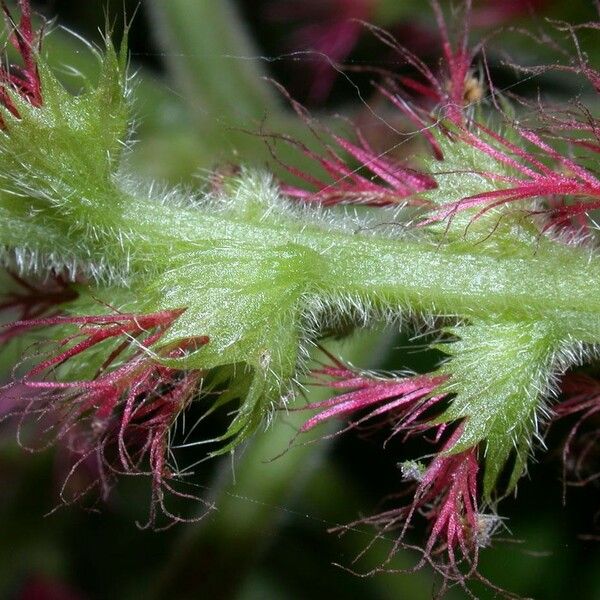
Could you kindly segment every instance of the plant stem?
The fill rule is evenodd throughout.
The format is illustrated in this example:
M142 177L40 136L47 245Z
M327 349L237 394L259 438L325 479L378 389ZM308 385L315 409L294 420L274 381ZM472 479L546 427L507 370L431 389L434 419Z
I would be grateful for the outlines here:
M38 240L38 251L57 251L57 241L62 235L64 248L84 245L89 255L104 259L112 253L115 267L127 263L133 278L150 279L168 271L193 269L196 280L209 287L225 287L238 278L235 270L244 266L243 276L249 283L280 277L283 286L325 299L345 296L397 309L471 318L499 315L507 319L550 320L557 326L557 335L588 342L600 341L600 300L597 283L600 279L600 259L582 248L540 242L536 248L506 239L504 248L473 244L434 243L433 238L411 239L358 234L274 208L249 204L237 198L230 211L175 207L124 196L118 210L101 214L104 223L94 222L94 239L82 240L84 227L67 228L67 224L56 221L62 227L44 240ZM81 218L82 226L88 219L97 219L100 213L96 204L92 213ZM97 232L100 225L106 236L99 236ZM24 232L32 223L28 220L23 225ZM20 230L12 219L13 232Z
M190 111L202 121L214 120L216 116L236 116L240 122L248 118L260 118L267 112L277 112L278 106L275 97L263 80L264 73L256 58L258 54L241 23L234 6L230 0L168 0L149 2L154 21L155 29L162 46L165 50L168 64L187 100Z

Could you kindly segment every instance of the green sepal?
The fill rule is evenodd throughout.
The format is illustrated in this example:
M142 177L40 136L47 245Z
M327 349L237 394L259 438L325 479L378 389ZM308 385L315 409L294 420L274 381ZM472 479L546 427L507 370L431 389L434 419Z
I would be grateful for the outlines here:
M459 326L448 331L460 339L438 347L451 357L439 371L450 377L440 391L454 395L453 400L438 422L464 420L464 429L452 452L459 452L479 444L483 444L485 460L484 497L490 502L499 477L512 453L516 452L506 491L510 492L523 472L537 428L537 418L551 382L556 351L560 343L550 322L475 321L470 325Z
M217 452L226 452L253 433L271 409L289 390L290 383L298 367L303 314L314 275L311 271L318 268L322 260L315 252L292 243L282 245L251 247L241 241L223 239L220 244L211 243L195 251L172 256L169 269L138 290L138 296L145 299L144 312L181 307L187 307L160 342L167 345L178 340L207 335L209 342L200 349L177 361L178 367L208 371L236 365L244 374L242 381L238 379L235 394L227 393L218 400L219 405L239 398L240 404L228 429L220 439L225 445ZM240 393L240 385L246 393Z
M423 160L423 172L435 174L437 187L422 194L423 198L440 208L453 204L470 197L508 187L509 183L503 183L500 177L508 178L520 175L514 168L460 138L467 134L449 121L443 121L440 128L431 131L444 157L441 162L430 155ZM539 237L539 230L530 219L524 219L522 210L514 208L519 204L509 203L485 210L485 204L454 212L437 222L428 225L428 230L442 236L444 240L461 241L470 245L474 243L487 247L495 244L526 243L532 248ZM499 125L489 123L488 127L509 142L520 144L515 130L505 124ZM481 129L475 134L479 140L502 153L507 151L492 137ZM486 118L480 107L475 107L477 122L485 122ZM504 98L501 102L507 115L515 111Z
M97 217L122 197L111 183L118 168L128 135L129 119L126 65L126 46L125 42L118 53L109 41L101 58L101 70L96 84L85 82L80 95L74 95L67 91L41 56L36 57L42 92L42 106L35 106L9 86L4 87L18 115L0 106L4 129L0 134L0 171L3 175L3 192L38 200L41 207L48 206L73 215L73 225L80 219L90 222L89 213Z

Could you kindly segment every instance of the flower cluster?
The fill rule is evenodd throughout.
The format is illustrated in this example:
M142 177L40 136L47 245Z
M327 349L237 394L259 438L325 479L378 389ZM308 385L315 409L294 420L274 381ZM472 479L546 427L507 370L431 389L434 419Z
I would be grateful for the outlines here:
M92 481L91 486L101 484L104 496L108 493L113 475L149 473L153 480L153 498L150 522L154 523L156 506L175 521L179 518L167 511L164 502L164 490L176 493L169 483L177 470L169 466L169 435L175 421L195 397L203 374L199 371L187 371L161 364L162 359L176 360L208 343L208 338L200 337L154 349L182 311L164 311L152 314L116 314L109 316L85 316L79 317L57 316L18 321L8 327L21 331L48 327L53 328L76 327L76 331L57 341L58 351L40 361L14 382L3 389L3 399L16 395L21 397L12 400L12 416L17 416L24 435L33 423L38 423L33 432L37 447L59 442L71 452L75 460L63 488L77 469L95 456L98 478ZM85 356L93 363L93 352L102 346L102 361L89 379L84 381L55 380L56 372L68 370L72 360Z
M154 526L160 513L168 517L171 524L183 519L169 510L165 503L165 491L177 497L198 499L176 489L172 482L180 479L178 467L173 463L170 442L174 424L198 395L205 375L203 369L186 367L185 358L209 343L209 338L202 334L164 341L165 335L186 309L180 308L134 313L120 311L90 294L90 282L73 264L60 269L48 268L46 275L39 275L34 256L28 256L33 272L28 272L23 254L6 256L12 268L7 271L8 281L0 303L0 310L6 317L0 327L0 342L4 351L13 340L25 341L25 353L14 369L12 381L0 388L1 420L17 421L20 445L32 451L58 444L62 461L67 456L66 475L61 485L61 498L66 504L97 488L105 499L118 475L148 475L153 479L149 525ZM3 67L0 72L0 100L7 111L2 122L6 140L18 137L14 128L31 117L43 119L42 111L68 110L56 81L40 72L46 67L39 53L43 32L34 30L29 0L19 0L20 18L17 23L4 1L1 5L8 23L10 40L24 64ZM107 87L98 94L105 108L112 83L105 71ZM85 485L70 485L82 471ZM50 162L61 162L55 152L49 152ZM80 120L74 126L80 129L84 121ZM5 158L10 152L4 147L2 153ZM85 309L76 303L81 299Z
M283 167L293 176L301 181L304 186L281 183L280 189L288 196L302 202L319 204L326 207L342 204L356 204L380 207L410 204L420 206L426 202L419 200L418 194L436 187L436 182L431 176L389 159L384 155L375 151L360 130L355 130L357 141L353 142L315 122L303 106L291 98L281 86L277 86L290 102L296 113L309 128L320 147L321 152L316 152L303 143L288 136L272 135L266 140L281 140L294 147L319 166L326 176L321 179L314 175L291 165L282 163ZM348 160L354 161L359 167L353 167ZM276 156L276 150L272 148L271 152Z

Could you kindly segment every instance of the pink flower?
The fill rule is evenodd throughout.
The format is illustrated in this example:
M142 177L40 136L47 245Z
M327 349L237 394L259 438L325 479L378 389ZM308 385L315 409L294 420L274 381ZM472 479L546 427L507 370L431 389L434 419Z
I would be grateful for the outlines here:
M391 34L384 30L373 26L369 27L375 36L398 56L405 65L415 70L415 76L387 74L387 85L378 88L414 123L416 115L422 113L417 122L421 127L436 120L439 115L431 115L438 110L443 117L458 125L464 125L466 110L483 99L484 91L483 85L475 76L472 69L472 63L479 50L479 44L472 48L469 45L471 2L465 1L462 27L456 44L451 41L442 9L437 1L432 1L442 53L438 70L434 70L423 60L417 56ZM412 100L413 106L409 108L408 97Z
M470 560L474 554L476 563L477 549L485 542L480 535L479 514L477 510L478 501L477 478L479 469L476 447L459 453L449 454L462 433L462 427L458 426L435 456L418 482L413 502L410 506L404 529L418 510L430 523L430 532L425 548L425 556L430 557L436 549L446 550L453 570L457 567L457 557L455 552L458 547L464 558Z
M355 424L359 424L381 416L394 420L393 433L417 427L420 417L430 408L443 399L445 395L433 395L438 386L446 380L445 376L432 377L428 375L396 378L379 378L373 375L355 371L333 357L329 357L334 361L332 365L326 366L312 372L317 384L345 392L324 401L307 405L304 409L320 411L302 425L301 432L306 432L323 422L333 418L350 416L362 411L367 411Z
M437 564L448 578L464 579L459 570L461 558L467 561L471 572L476 568L478 549L489 542L489 537L494 527L490 518L478 512L478 495L477 480L479 469L476 446L453 454L453 449L462 434L462 424L458 424L449 435L426 468L414 462L403 463L403 472L406 478L417 481L412 502L365 519L360 522L376 525L384 531L400 528L401 533L391 554L401 545L406 531L415 516L422 515L429 523L429 537L423 550L424 560L431 561L442 551L448 558L447 564ZM313 372L318 385L324 385L342 393L328 400L307 405L306 409L320 411L302 425L301 432L305 432L332 418L352 416L359 412L361 416L351 421L350 428L383 416L391 429L391 437L403 432L407 436L434 430L434 442L439 442L448 430L448 425L430 420L432 414L446 397L446 393L438 391L440 385L446 381L446 376L421 375L395 378L384 378L357 371L330 356L333 363Z
M36 432L36 438L43 436L47 441L45 445L58 441L66 445L76 458L63 489L74 472L92 456L96 457L100 485L104 495L108 493L112 479L119 473L134 475L148 473L153 477L153 498L149 523L155 522L157 506L174 522L182 519L167 510L164 500L165 490L180 496L169 481L177 475L169 464L169 433L176 420L196 395L203 373L197 370L188 371L161 364L161 359L177 359L209 342L207 337L199 337L160 347L160 342L166 332L183 311L172 310L148 314L122 314L72 317L60 316L17 322L12 326L21 329L76 325L80 330L58 341L58 352L32 367L21 380L12 385L23 385L30 391L35 389L36 395L27 394L21 408L15 412L20 421L20 432L29 416L43 424L45 430ZM108 343L105 360L88 381L59 381L50 379L58 369L68 367L71 360ZM9 395L11 386L7 386L3 395Z
M399 530L399 535L390 553L390 559L400 547L409 547L404 540L407 531L416 517L423 517L428 523L429 532L426 544L421 550L423 557L417 568L428 562L444 575L445 581L458 581L463 583L466 578L476 573L479 549L488 545L500 521L498 517L478 512L478 479L479 467L476 447L457 453L450 452L463 431L460 425L442 446L426 468L422 468L417 463L409 462L402 465L403 474L408 481L416 481L411 502L363 519L359 522L375 526L383 533ZM466 574L461 572L461 565L465 561L467 568Z
M42 96L41 84L36 59L36 54L39 50L39 46L41 42L41 36L33 30L31 18L31 9L29 0L18 0L21 16L18 24L14 19L4 0L0 4L12 33L8 39L18 52L23 62L22 66L0 67L0 101L17 117L18 113L10 96L7 92L5 86L14 89L35 106L41 106L43 101Z
M291 197L327 206L337 204L366 204L372 206L407 204L422 206L429 204L419 195L438 186L433 177L374 150L361 132L356 129L354 142L315 124L304 107L294 100L279 86L297 113L310 128L322 148L322 152L315 152L302 143L285 136L269 136L273 139L281 139L294 146L320 166L327 176L321 178L289 165L283 165L290 173L304 181L308 186L283 185L282 190ZM443 158L440 146L430 128L439 119L434 110L440 109L444 117L461 128L467 124L466 112L472 104L482 99L482 87L472 74L471 67L477 49L470 49L468 43L470 3L466 4L464 25L457 46L451 43L442 11L438 3L433 3L441 38L443 55L439 73L435 73L428 65L395 41L392 35L376 27L370 27L376 37L395 51L401 59L416 70L418 77L387 77L385 84L376 86L380 93L390 101L412 125L417 127L431 148L434 156L439 159Z
M315 152L303 143L283 135L267 135L273 156L277 158L271 141L280 140L295 147L303 154L315 162L325 175L321 178L290 165L279 162L289 173L305 182L312 189L281 183L281 190L290 197L306 202L330 206L338 204L360 204L372 206L385 206L407 204L420 206L428 203L419 198L418 194L436 187L435 181L429 176L376 152L359 130L355 129L356 142L351 141L314 122L304 107L290 97L284 89L276 84L278 88L289 101L296 112L307 125L322 148L320 152ZM347 163L349 158L362 166L354 169Z
M479 173L498 188L449 202L434 215L434 219L445 219L461 211L479 207L476 218L499 206L520 201L542 199L551 202L543 212L550 212L552 216L549 227L600 207L600 179L591 171L552 147L551 143L531 130L516 126L514 130L520 137L519 142L510 141L480 123L473 125L473 131L462 130L457 133L457 142L464 143L486 154L511 170L514 174L492 171ZM551 203L555 197L574 199L569 203ZM536 212L529 204L529 213ZM541 153L549 164L540 159Z
M469 146L495 160L502 167L497 170L476 173L490 180L491 190L447 202L430 220L445 219L464 210L477 209L476 218L499 206L525 201L524 208L530 214L542 213L546 218L542 230L553 229L566 233L565 240L574 240L589 232L588 213L600 207L600 179L594 155L600 153L599 120L584 106L576 103L573 108L549 106L539 101L534 104L519 99L520 104L529 109L533 115L533 124L527 127L518 122L507 122L511 136L497 133L483 123L471 122L467 124L454 123L459 126L450 135L455 142ZM598 30L600 23L585 23L576 27L568 24L556 24L556 29L569 32L576 48L576 58L567 65L555 64L547 66L515 67L523 72L539 74L549 71L566 71L585 77L592 85L596 92L600 91L600 73L591 66L580 48L576 35L576 29L583 28ZM491 97L495 98L493 87Z

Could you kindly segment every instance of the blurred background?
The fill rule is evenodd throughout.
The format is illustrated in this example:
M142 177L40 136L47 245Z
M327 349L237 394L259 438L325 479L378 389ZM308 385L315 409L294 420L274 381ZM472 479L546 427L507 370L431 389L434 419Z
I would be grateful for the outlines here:
M61 507L58 495L69 467L59 451L30 454L18 448L11 424L0 425L0 597L25 600L135 598L295 599L314 598L424 599L433 597L442 583L431 571L357 576L384 562L393 546L393 533L376 540L366 555L354 561L373 540L374 532L359 524L342 534L327 531L376 511L381 499L400 490L399 461L419 454L419 447L382 447L382 436L345 435L287 447L305 415L293 413L278 415L275 424L231 460L201 463L186 483L215 507L199 520L206 507L188 501L174 507L193 521L164 531L140 530L149 510L150 482L137 478L123 479L106 503L92 498L79 505ZM70 90L80 90L82 77L93 78L99 66L81 37L98 45L107 27L119 38L126 18L132 18L130 38L134 128L127 168L145 177L193 188L203 186L212 170L243 162L285 174L278 160L300 165L304 159L282 145L272 157L258 132L277 131L312 144L307 128L265 77L273 77L325 123L339 123L338 114L358 122L376 147L384 151L398 142L381 120L403 126L399 117L373 94L371 84L381 69L403 74L406 65L358 21L369 21L395 34L399 41L435 68L440 58L439 32L428 4L419 0L99 0L34 1L37 11L51 20L44 50ZM600 598L598 487L568 488L563 506L561 454L540 452L518 491L518 500L506 499L499 508L505 524L492 547L481 555L481 572L496 584L524 596L546 599ZM577 96L586 101L579 84L564 74L527 75L509 66L549 64L556 60L562 49L573 50L567 39L547 40L549 18L579 23L598 18L593 1L484 0L473 3L472 40L487 38L486 56L496 87L535 99L538 89L558 100ZM418 350L423 341L411 342L411 332L354 333L327 346L361 367L423 370L440 358ZM597 66L600 46L592 31L581 31L581 44ZM419 557L401 551L386 566L392 570L410 569ZM456 7L445 1L449 24L461 25ZM549 433L556 449L568 430L556 427ZM494 598L492 591L474 584L476 597ZM3 378L9 374L11 355L2 354ZM410 531L410 542L423 540L424 531ZM464 591L453 588L447 598L466 598ZM323 390L310 389L311 401L323 395ZM199 457L189 450L183 461L193 462ZM216 419L205 428L222 426ZM409 143L402 152L415 151Z

